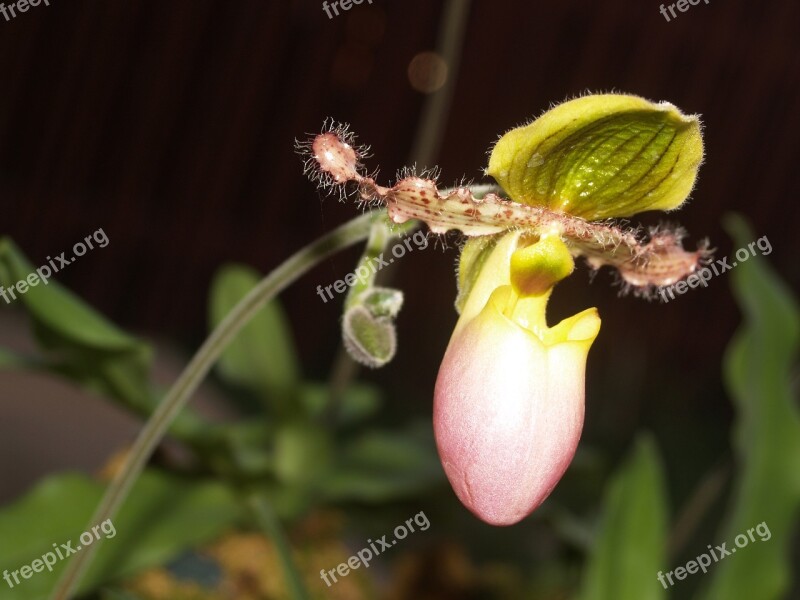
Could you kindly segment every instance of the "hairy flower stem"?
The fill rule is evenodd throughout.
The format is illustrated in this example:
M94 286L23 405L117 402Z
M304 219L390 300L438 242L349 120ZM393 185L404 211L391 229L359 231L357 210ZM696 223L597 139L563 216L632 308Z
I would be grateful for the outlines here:
M418 176L411 171L401 172L396 183L389 187L379 185L373 177L364 173L361 161L367 149L356 146L353 134L343 124L326 123L325 130L308 141L297 144L297 148L305 158L306 174L322 188L337 191L342 198L352 196L360 203L372 206L384 205L394 223L404 223L409 220L423 221L435 235L459 229L466 237L485 236L520 229L535 235L558 234L569 247L572 254L584 256L591 267L597 269L606 265L616 269L625 290L651 298L657 289L687 278L707 262L711 253L703 242L696 251L687 251L682 247L683 230L673 228L652 228L646 236L641 230L609 221L588 221L580 217L548 208L542 205L517 203L490 192L480 197L467 187L440 189L433 173Z
M379 210L366 213L346 223L298 251L268 275L239 302L204 342L145 425L128 453L124 464L112 481L89 523L89 527L115 517L155 449L163 438L171 424L219 358L225 348L264 305L324 259L344 248L366 239L373 221L384 216L385 211ZM88 568L103 540L99 540L75 556L69 563L50 596L51 600L66 600L73 597L81 578Z

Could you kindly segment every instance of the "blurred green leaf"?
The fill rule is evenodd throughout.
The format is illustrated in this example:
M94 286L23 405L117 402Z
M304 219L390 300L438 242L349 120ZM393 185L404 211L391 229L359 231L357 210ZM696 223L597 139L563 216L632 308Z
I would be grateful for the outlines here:
M419 493L444 481L444 476L436 451L429 425L414 427L402 432L369 432L351 442L343 448L341 460L322 484L321 492L326 499L332 501L348 501L381 502Z
M154 472L145 472L137 482L123 508L112 523L101 524L96 533L104 542L81 586L82 593L92 590L103 583L126 576L148 567L165 563L186 549L213 538L243 518L242 507L228 488L216 482L194 482ZM15 571L59 547L71 541L75 551L82 545L80 538L101 496L103 486L81 474L59 474L44 480L20 500L0 511L0 571ZM55 584L58 576L69 558L58 561L52 573L44 570L10 589L4 589L3 600L31 600L45 597Z
M304 421L282 423L275 436L275 470L280 480L291 486L299 485L305 486L317 480L331 465L334 450L333 443L329 430L314 422Z
M277 300L272 300L242 330L225 350L217 366L219 374L229 382L255 392L275 403L286 400L288 394L298 386L300 371L292 335L282 308ZM216 327L239 301L258 284L262 278L255 270L239 265L228 265L219 270L212 284L209 315L211 329Z
M235 474L251 477L262 477L274 474L275 462L273 447L276 425L259 416L232 423L218 424L209 429L208 436L209 459L217 472Z
M123 331L94 311L68 290L59 285L56 281L50 280L47 285L41 284L29 288L26 294L17 294L17 303L28 311L37 337L43 347L62 360L65 368L76 367L77 375L86 380L95 380L99 384L104 383L115 396L142 396L147 394L147 375L150 358L149 348ZM1 238L0 243L0 285L10 288L36 271L9 238Z
M104 589L101 593L101 600L143 600L140 596L136 595L129 591L120 589Z
M580 596L581 600L653 600L666 597L666 591L657 579L657 573L666 568L667 499L663 469L654 440L649 435L638 438L631 455L609 484L604 499L604 515L599 534L589 561Z
M359 423L374 415L379 411L383 401L381 390L376 385L360 382L354 382L341 392L336 411L336 417L337 425L349 425ZM329 386L313 383L302 384L301 393L301 399L311 417L322 417L329 405L331 393Z
M17 302L23 303L32 314L41 329L41 333L55 343L59 341L64 344L115 352L143 351L143 345L87 306L69 291L51 280L46 285L40 284L29 288L25 294L17 294ZM24 280L35 271L24 255L8 237L0 238L0 284L7 288L11 288L18 282Z
M308 514L310 510L319 505L323 499L317 492L315 488L306 486L291 486L284 483L277 483L266 481L260 489L269 500L276 515L283 521L287 522L296 520Z
M735 494L720 542L725 541L733 547L735 538L764 522L772 536L767 542L758 539L716 566L711 586L700 596L707 600L775 600L786 597L790 584L790 543L800 515L800 416L790 383L791 371L796 359L800 334L800 315L797 304L786 286L762 257L757 255L741 262L730 274L733 292L743 313L744 321L729 345L724 362L725 380L737 410L733 442L740 466L734 488ZM755 239L742 217L728 216L725 224L738 246L744 248Z
M83 386L122 402L130 409L142 416L150 416L160 398L150 387L149 376L152 351L149 346L120 329L52 278L47 285L40 284L17 296L17 303L28 312L35 336L45 354L46 360L27 360L12 362L0 359L0 367L37 368L69 378ZM0 285L10 288L35 271L30 262L9 238L0 238ZM172 428L172 432L182 438L198 437L204 423L188 411L184 411Z

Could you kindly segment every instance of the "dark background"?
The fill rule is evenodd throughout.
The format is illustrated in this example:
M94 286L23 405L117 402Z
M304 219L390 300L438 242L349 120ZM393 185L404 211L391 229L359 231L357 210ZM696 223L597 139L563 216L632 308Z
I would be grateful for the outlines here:
M190 353L205 336L207 295L212 275L226 261L244 262L266 272L303 245L359 212L355 207L325 198L304 178L293 140L319 130L326 115L348 123L373 152L368 168L380 167L384 183L406 162L425 97L408 85L407 66L416 53L434 48L442 5L436 2L375 0L328 20L319 1L206 0L110 1L51 0L8 22L0 19L0 233L10 235L37 265L103 227L110 246L90 252L56 277L121 325L149 338L166 339ZM481 176L489 147L500 133L537 115L554 103L587 91L621 91L673 102L684 112L703 115L707 156L691 201L668 219L682 223L690 232L689 247L707 236L721 257L736 251L720 225L723 213L739 210L751 221L755 238L767 235L774 249L768 259L797 290L797 165L800 127L799 42L800 5L795 1L701 3L666 23L655 0L518 2L473 2L453 103L438 159L444 183ZM555 291L551 312L554 319L597 305L604 324L588 360L586 439L625 445L640 426L668 433L661 442L682 468L671 473L677 497L726 451L730 409L720 378L721 354L739 320L725 274L665 305L617 295L606 272L591 283L584 267ZM393 282L407 293L399 323L400 347L396 360L383 371L366 375L388 389L395 413L428 413L438 365L454 322L456 239L410 254L397 267ZM336 352L341 301L323 304L314 291L350 271L359 252L355 249L319 266L283 296L309 376L325 379ZM641 215L642 222L658 223L660 215Z

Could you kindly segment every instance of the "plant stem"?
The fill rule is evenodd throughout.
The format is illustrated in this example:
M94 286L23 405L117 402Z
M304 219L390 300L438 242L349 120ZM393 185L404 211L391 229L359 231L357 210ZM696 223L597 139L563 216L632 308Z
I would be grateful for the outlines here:
M439 23L439 30L437 36L437 51L447 66L448 76L444 86L434 94L429 95L426 100L417 130L411 154L411 162L423 167L430 167L440 150L448 114L455 90L456 79L459 69L467 22L471 7L471 0L448 0L443 8Z
M367 238L371 225L376 219L385 218L385 211L379 210L366 213L344 224L295 253L267 276L240 301L204 342L145 425L128 453L124 465L111 482L88 527L115 517L135 482L171 424L218 359L224 349L264 305L322 260L342 249ZM97 541L73 558L59 580L51 596L51 600L66 600L73 597L81 578L90 565L101 541Z
M248 500L248 504L257 522L267 536L271 539L277 550L278 555L284 573L285 581L290 597L294 600L308 600L310 597L291 555L291 548L278 519L267 500L261 496L253 495Z
M731 470L731 463L726 463L708 472L699 483L675 520L668 543L668 556L672 559L677 557L694 532L723 490L730 476Z

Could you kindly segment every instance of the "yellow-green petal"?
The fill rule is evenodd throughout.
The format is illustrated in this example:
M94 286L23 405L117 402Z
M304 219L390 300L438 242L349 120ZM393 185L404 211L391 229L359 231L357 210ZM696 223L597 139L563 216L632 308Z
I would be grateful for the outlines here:
M683 114L669 102L656 103L631 95L606 94L585 96L559 105L528 125L511 130L499 140L492 151L487 172L495 178L513 200L530 205L539 205L591 220L628 216L648 210L672 210L683 203L693 187L703 156L703 144L698 116Z

